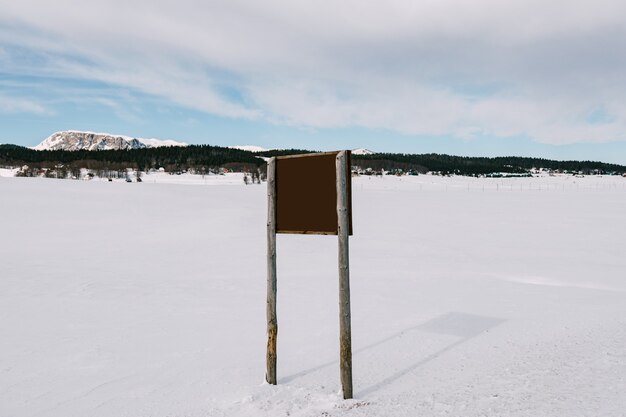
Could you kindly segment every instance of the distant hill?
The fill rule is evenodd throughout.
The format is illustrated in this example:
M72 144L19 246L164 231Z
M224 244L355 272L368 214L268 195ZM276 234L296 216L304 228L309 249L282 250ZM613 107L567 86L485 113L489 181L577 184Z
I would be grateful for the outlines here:
M237 171L257 171L260 166L265 164L264 160L247 151L222 147L206 145L172 146L150 147L106 150L36 150L15 145L0 145L0 167L19 167L28 166L30 171L37 172L53 169L61 169L75 171L84 168L97 171L124 171L128 168L137 169L144 171L163 168L166 172L175 172L190 171L200 173L218 172L222 169Z
M352 154L352 165L363 170L421 174L420 173L434 172L446 175L463 175L467 176L497 174L528 174L534 169L545 169L553 171L588 174L622 174L626 172L626 166L595 161L558 161L539 158L517 157L467 157L442 154L404 154L356 152L360 150L354 150ZM258 156L269 157L311 153L315 151L297 149L289 149L285 150L274 150L256 153Z
M258 147L247 146L227 147L204 145L188 145L175 141L166 141L87 132L67 131L53 134L34 149L13 145L0 145L0 167L27 167L34 173L60 168L77 171L82 168L123 172L127 167L144 171L163 168L168 172L190 171L199 173L216 172L223 169L262 173L268 157L310 153L316 151L299 149L278 149L268 150ZM399 174L404 173L417 174L430 172L446 175L527 175L537 169L545 169L550 171L589 174L626 174L626 166L595 161L559 161L536 158L512 157L467 157L438 154L409 154L375 153L363 148L352 151L352 164L354 168L367 173L386 171Z

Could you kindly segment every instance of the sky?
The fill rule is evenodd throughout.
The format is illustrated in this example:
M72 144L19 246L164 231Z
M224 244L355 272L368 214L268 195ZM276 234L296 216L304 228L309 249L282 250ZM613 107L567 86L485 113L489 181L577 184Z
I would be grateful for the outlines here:
M81 130L218 145L256 145L268 148L299 148L319 150L366 148L379 152L440 153L474 156L533 156L557 159L597 160L626 164L626 2L610 0L580 1L576 0L456 0L384 1L215 0L142 0L56 1L23 0L0 2L0 142L34 146L58 130Z

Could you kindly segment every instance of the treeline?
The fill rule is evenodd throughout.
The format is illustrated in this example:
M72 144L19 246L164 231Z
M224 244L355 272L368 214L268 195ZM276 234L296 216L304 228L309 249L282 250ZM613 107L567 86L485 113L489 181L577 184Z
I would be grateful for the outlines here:
M96 171L101 170L117 170L125 168L133 168L144 172L153 169L163 168L168 172L191 171L201 173L206 173L225 168L234 171L255 171L265 163L263 159L256 157L253 153L236 149L206 145L194 145L183 147L167 147L121 150L106 150L92 151L82 150L74 151L52 150L37 151L16 145L0 145L0 165L18 167L25 165L35 169L49 169L61 165L72 168L85 168Z
M414 173L436 172L446 175L452 174L459 175L485 175L495 173L524 174L529 173L534 169L542 168L554 171L590 174L623 174L626 170L626 166L593 161L558 161L539 158L517 157L472 157L454 156L443 154L406 154L376 153L368 155L352 155L352 165L357 166L363 170ZM266 157L308 153L312 151L292 149L288 150L261 152L256 154Z
M314 151L297 149L277 150L255 153L237 149L206 145L193 145L185 147L165 147L128 150L82 151L38 151L15 145L0 145L0 166L11 167L20 167L26 165L33 169L45 170L57 168L62 165L66 169L73 170L85 168L95 171L121 171L130 168L145 172L154 169L162 168L171 173L184 172L207 173L225 169L233 171L258 172L264 171L265 162L261 157L268 157L310 153ZM494 173L526 174L535 169L544 168L552 171L589 174L622 174L626 172L626 166L592 161L558 161L539 158L513 157L466 157L441 154L402 154L378 153L369 155L352 155L352 165L364 171L376 172L385 171L408 173L419 173L434 172L446 175L486 175Z
M272 157L281 156L294 155L314 153L319 152L317 151L306 150L300 149L279 149L275 150L269 150L260 152L256 152L255 155L266 157Z
M418 155L378 153L370 155L352 155L352 165L356 165L364 169L392 171L414 172L418 173L437 172L445 175L449 174L464 175L484 175L494 173L502 173L519 174L528 173L533 169L543 168L553 171L589 174L623 174L626 170L626 166L592 161L558 161L539 158L513 157L492 157L494 158L453 156L442 154L422 154Z

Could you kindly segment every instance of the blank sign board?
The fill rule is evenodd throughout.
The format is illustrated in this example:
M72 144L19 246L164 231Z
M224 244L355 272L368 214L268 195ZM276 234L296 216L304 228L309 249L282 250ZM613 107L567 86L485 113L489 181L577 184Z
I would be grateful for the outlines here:
M336 159L339 152L329 152L311 154L276 157L276 233L317 234L338 235L337 196ZM346 168L347 172L346 183L348 200L349 234L352 235L350 153L348 151Z

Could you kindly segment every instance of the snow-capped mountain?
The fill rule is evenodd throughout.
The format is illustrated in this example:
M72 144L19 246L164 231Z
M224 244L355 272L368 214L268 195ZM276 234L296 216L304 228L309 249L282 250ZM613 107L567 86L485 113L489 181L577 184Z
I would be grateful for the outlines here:
M352 154L355 155L370 155L376 153L372 151L364 148L359 148L351 151Z
M147 139L102 133L75 131L61 131L53 134L32 149L39 150L115 150L136 149L169 146L187 146L187 144L171 140Z
M259 146L251 145L236 145L232 146L229 146L229 148L242 150L252 152L254 153L259 152L265 152L269 150L267 149Z
M236 145L234 146L230 146L230 148L238 149L247 151L252 152L265 152L270 150L259 146L251 145ZM360 148L350 151L355 155L370 155L376 153L372 151L364 148Z

